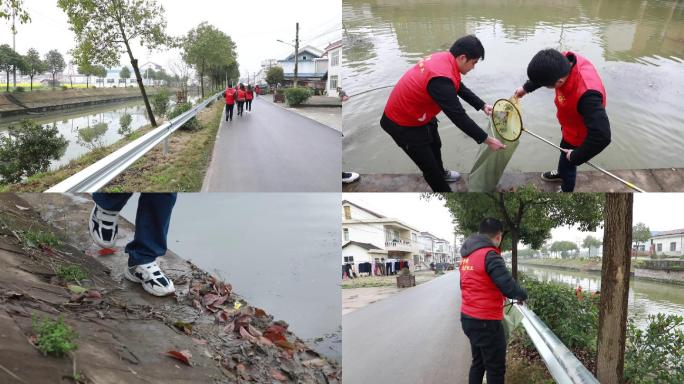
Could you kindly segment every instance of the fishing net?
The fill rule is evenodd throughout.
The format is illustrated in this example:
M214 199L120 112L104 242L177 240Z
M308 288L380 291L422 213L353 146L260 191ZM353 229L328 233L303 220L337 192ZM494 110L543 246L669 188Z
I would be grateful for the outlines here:
M510 341L510 337L513 331L522 323L523 317L521 313L516 306L509 304L505 306L503 326L506 340L506 342Z
M470 172L468 182L468 190L472 192L494 192L505 169L519 144L518 138L522 132L522 122L518 100L513 98L510 100L502 99L496 102L493 107L492 117L489 121L488 128L488 134L506 143L506 148L498 151L493 151L487 146L483 146L478 153L477 159Z

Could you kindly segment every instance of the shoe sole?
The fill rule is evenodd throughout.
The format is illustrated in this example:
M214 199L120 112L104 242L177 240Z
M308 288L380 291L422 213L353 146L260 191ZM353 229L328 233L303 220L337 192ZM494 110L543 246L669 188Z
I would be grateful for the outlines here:
M541 175L541 179L544 181L551 182L562 182L562 179L560 178L549 179L542 176Z

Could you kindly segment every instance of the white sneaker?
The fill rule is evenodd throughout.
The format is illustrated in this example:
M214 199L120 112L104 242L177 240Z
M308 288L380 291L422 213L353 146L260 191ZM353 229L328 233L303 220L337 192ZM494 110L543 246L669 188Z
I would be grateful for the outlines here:
M461 176L459 172L455 171L451 171L445 170L444 175L444 177L445 181L450 182L456 182L460 180L461 178Z
M119 213L120 212L104 210L96 204L91 212L91 216L89 224L89 228L91 237L97 244L104 248L110 248L115 246L116 241L116 237L118 233L118 224L117 224Z
M360 175L358 173L350 172L343 172L342 175L342 183L345 184L349 184L357 181L360 179Z
M124 275L129 281L140 283L147 292L155 296L165 296L175 293L175 288L173 282L164 275L163 270L162 272L155 260L154 262L130 267L126 268Z

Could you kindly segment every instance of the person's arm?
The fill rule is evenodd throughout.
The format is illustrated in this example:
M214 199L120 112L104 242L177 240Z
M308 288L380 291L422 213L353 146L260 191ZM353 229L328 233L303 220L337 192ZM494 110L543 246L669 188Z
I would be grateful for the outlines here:
M580 165L590 160L604 150L611 143L611 133L609 120L604 107L602 95L598 91L588 90L580 99L578 105L578 111L583 118L584 123L587 128L588 132L587 136L579 148L573 150L570 156L570 163L574 165Z
M503 295L511 299L526 301L528 297L527 292L513 279L506 266L504 260L499 254L494 251L490 251L486 256L485 261L486 272Z
M458 94L452 81L445 77L437 77L430 80L427 87L428 93L452 122L461 130L479 144L483 143L488 137L487 133L483 130L467 115L458 98Z
M457 94L461 98L474 108L479 111L485 106L485 102L482 100L463 83L461 83Z

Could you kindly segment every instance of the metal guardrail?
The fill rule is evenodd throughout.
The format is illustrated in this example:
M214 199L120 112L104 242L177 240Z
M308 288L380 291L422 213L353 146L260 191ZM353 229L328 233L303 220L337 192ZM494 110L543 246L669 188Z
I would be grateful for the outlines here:
M524 305L516 304L515 307L523 315L522 323L528 335L533 342L545 363L550 373L556 382L560 384L599 384L599 382L593 375L541 320L538 317L535 313Z
M46 193L91 193L99 190L143 156L163 141L166 147L168 137L187 122L196 116L198 112L205 108L219 97L221 93L217 93L185 113L165 123L109 155L47 190Z

